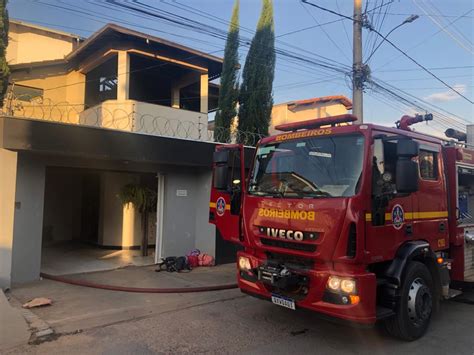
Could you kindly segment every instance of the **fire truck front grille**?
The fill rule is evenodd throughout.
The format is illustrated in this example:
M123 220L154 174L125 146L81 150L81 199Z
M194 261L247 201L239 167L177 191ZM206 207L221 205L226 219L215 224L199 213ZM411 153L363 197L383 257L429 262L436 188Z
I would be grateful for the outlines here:
M310 244L306 244L290 242L278 240L269 239L265 238L261 238L261 243L266 246L274 247L279 248L289 249L307 252L315 252L316 250L316 245Z

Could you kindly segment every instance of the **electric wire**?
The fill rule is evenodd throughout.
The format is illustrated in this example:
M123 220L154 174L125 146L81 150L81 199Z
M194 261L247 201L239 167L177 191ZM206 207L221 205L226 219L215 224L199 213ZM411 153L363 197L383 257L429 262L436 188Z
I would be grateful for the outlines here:
M448 84L443 80L437 76L420 63L406 53L395 44L377 30L373 28L369 29L380 36L385 41L398 51L404 56L419 67L445 86L470 103L474 105L474 101L468 98L460 92ZM320 9L350 20L355 22L355 20L345 15L338 13L334 11L320 6L312 3L307 0L301 0L305 3Z

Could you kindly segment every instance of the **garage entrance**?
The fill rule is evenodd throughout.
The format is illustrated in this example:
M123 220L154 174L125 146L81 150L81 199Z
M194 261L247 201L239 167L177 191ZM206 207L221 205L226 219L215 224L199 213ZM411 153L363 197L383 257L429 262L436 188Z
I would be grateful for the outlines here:
M153 174L145 174L60 167L46 167L42 240L41 272L53 275L62 275L113 269L129 265L148 265L154 263L154 249L156 237L156 211L148 213L149 222L147 230L148 256L142 258L140 249L143 233L142 218L132 205L122 205L121 192L125 185L132 184L157 191L157 177Z

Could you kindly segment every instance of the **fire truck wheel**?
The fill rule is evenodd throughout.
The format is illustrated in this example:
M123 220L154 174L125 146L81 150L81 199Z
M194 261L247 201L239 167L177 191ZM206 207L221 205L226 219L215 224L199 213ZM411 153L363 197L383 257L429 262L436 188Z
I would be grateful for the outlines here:
M433 283L431 275L428 269L423 263L414 261L407 266L402 284L400 299L395 310L396 315L385 322L385 327L389 334L407 341L412 341L421 337L426 331L430 322L433 309Z

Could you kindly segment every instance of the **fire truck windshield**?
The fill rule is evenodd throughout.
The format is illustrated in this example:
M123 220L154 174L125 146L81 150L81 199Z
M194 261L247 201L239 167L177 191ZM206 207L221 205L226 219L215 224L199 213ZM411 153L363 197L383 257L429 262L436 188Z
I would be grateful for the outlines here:
M290 198L309 198L346 197L355 195L358 191L361 178L364 148L364 136L355 135L328 136L278 142L274 142L258 147L253 170L250 177L249 188L249 194L261 196L266 196Z

